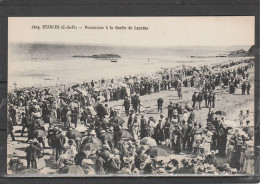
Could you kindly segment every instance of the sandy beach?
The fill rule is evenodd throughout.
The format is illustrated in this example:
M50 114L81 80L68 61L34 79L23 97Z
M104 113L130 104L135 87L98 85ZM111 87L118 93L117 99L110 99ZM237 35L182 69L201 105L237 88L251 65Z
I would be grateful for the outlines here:
M229 89L224 89L221 91L218 86L215 91L216 95L216 99L215 106L216 107L211 110L216 111L221 110L226 112L225 120L233 122L233 127L239 127L239 114L240 110L249 110L252 116L251 117L250 126L254 126L254 85L254 67L249 70L249 81L252 87L250 95L241 95L241 90L237 89L235 94L229 94ZM162 97L164 101L163 106L163 110L162 114L167 115L167 107L170 102L182 104L191 103L191 98L193 93L198 90L195 88L187 87L183 87L182 92L183 96L182 99L179 99L176 91L172 87L170 90L162 91L158 93L153 93L149 95L140 96L140 99L142 107L142 112L136 116L144 115L146 119L150 116L159 118L159 114L157 111L157 99ZM8 137L8 162L14 156L19 157L25 166L26 164L25 154L24 150L27 145L26 140L26 133L24 137L20 137L20 132L23 126L14 126L14 134L16 137L16 141L11 141L11 137ZM44 150L45 155L44 156L46 163L46 167L41 170L41 173L46 174L54 172L56 170L51 168L53 160L50 157L52 153L50 147ZM202 123L204 126L206 123L208 108L203 107L205 102L203 101L202 110L195 108L195 122ZM127 122L128 117L124 113L123 100L116 101L108 102L107 103L109 107L115 107L120 110L121 116ZM193 154L185 154L184 157L193 157ZM226 159L222 158L218 161L224 163L225 163ZM125 123L122 127L126 128L127 124ZM46 124L46 129L48 128L48 124ZM65 130L63 130L63 134L65 134Z

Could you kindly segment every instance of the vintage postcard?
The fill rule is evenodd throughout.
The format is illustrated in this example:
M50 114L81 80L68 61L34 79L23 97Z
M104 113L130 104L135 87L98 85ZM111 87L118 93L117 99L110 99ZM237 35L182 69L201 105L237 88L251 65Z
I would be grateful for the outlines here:
M8 121L7 158L8 174L23 176L42 176L46 175L61 176L162 176L197 175L201 176L250 175L254 175L254 76L255 20L253 16L232 16L202 17L8 17Z

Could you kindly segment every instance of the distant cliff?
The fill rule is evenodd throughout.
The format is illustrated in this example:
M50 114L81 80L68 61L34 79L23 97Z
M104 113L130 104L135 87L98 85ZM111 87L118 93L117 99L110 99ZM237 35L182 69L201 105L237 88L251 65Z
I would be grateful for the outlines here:
M242 49L230 52L228 55L228 57L253 57L254 55L255 45L254 45L247 51L246 51Z
M80 55L75 55L71 57L80 57L89 58L104 59L120 58L122 57L116 54L99 54L97 55L88 56Z

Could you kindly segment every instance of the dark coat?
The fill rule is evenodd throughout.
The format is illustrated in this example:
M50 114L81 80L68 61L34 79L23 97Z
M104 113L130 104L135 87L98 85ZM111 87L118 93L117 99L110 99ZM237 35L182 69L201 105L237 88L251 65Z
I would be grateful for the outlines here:
M65 136L60 133L56 135L55 138L55 142L54 143L56 148L62 148L66 141Z
M26 159L29 160L34 160L38 158L39 158L40 153L41 149L34 145L32 145L28 146L25 150L26 154Z
M195 102L196 102L197 98L196 94L193 94L192 97L192 101Z
M160 97L157 101L158 106L162 106L163 104L163 99L161 98Z

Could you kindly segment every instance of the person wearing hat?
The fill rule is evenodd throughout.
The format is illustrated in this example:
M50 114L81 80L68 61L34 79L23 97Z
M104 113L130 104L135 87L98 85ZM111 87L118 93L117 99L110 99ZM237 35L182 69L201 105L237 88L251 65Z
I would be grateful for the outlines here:
M202 132L200 131L199 130L198 126L195 126L193 129L194 134L193 138L192 151L193 153L197 153L198 152L198 148L202 141Z
M243 141L241 137L239 136L237 136L237 139L234 146L234 152L233 152L231 160L230 165L232 168L236 168L239 172L240 168L240 163L239 163L241 155L241 150L243 145Z
M130 99L127 97L125 97L123 105L125 109L125 113L128 117L129 115L130 103Z
M151 173L153 169L153 162L149 155L145 154L142 154L141 157L142 163L141 161L140 168L141 174L151 174Z
M74 159L77 153L78 153L76 147L75 141L73 139L69 139L68 142L69 148L66 152L66 154L68 154L71 161L74 161Z
M246 117L243 112L243 110L241 110L239 116L240 126L243 126L244 122L246 118Z
M89 152L87 151L80 151L82 150L78 151L78 152L75 156L74 160L76 165L78 165L82 166L82 161L88 157L89 156Z
M144 117L144 115L141 116L140 125L140 135L141 139L148 136L148 123Z
M136 114L137 113L139 112L140 114L140 102L141 104L140 99L138 94L134 95L132 98L132 102L133 108Z
M206 155L210 154L211 150L212 137L213 133L209 131L208 131L205 137L204 138L203 142L202 143L204 147L204 149L205 155Z
M203 94L200 92L199 92L196 98L196 102L197 101L199 105L199 109L201 110L202 109L201 104L203 100ZM193 106L193 108L194 108L194 107Z
M213 122L214 120L214 113L211 109L211 107L209 107L208 118L207 117L207 122Z
M157 101L158 111L160 113L162 113L163 101L162 97L161 99L160 97Z
M65 137L62 133L62 131L59 127L57 130L56 136L55 134L54 145L56 156L56 161L57 161L60 155L63 154L63 147L66 142L66 138Z
M154 135L151 137L155 139L157 144L161 144L161 142L163 142L165 140L164 135L163 129L164 127L164 122L163 124L162 119L159 119L158 125L157 123L155 130L154 128Z
M92 160L90 159L83 159L81 163L82 169L83 169L85 174L91 175L95 174L95 169L93 167L94 164Z
M151 137L154 133L154 129L155 129L157 125L156 122L153 117L149 117L148 124L148 137Z
M204 89L203 96L203 97L205 101L205 107L208 107L208 102L209 94L206 89L205 91Z
M96 152L97 159L96 162L96 174L101 175L105 175L105 172L104 167L105 161L100 150Z
M81 137L77 137L75 140L75 142L77 153L80 149L81 145Z
M195 114L192 108L190 111L190 116L189 114L188 121L186 122L190 123L194 123L195 118Z
M90 137L96 137L96 133L95 130L93 130L89 133ZM105 132L103 131L105 130L101 131L101 133Z
M174 105L171 101L170 104L168 106L168 118L171 123L172 120L173 113L174 107Z
M183 147L182 149L183 143L183 139L182 132L179 126L177 125L175 125L175 129L172 134L173 134L172 137L172 149L176 152L174 153L178 154L182 153Z
M209 163L207 164L215 165L216 167L217 163L217 162L215 154L216 152L213 150L211 150L210 154L207 155L205 159L204 163Z
M113 158L119 169L120 167L121 169L121 161L119 153L119 150L115 148L114 151L113 149L114 154Z
M107 174L114 174L120 170L120 165L118 165L114 158L114 155L113 154L109 154L108 159L106 162L105 169Z
M28 142L30 145L25 149L26 155L27 165L27 169L32 168L37 169L37 160L39 157L39 156L41 149L34 145L33 144L33 140L30 139Z
M193 92L195 93L192 95L192 101L193 103L192 108L195 108L196 103L197 99L197 92Z
M135 112L134 111L129 113L131 114L129 115L127 127L129 132L133 131L132 130L134 120L135 116Z
M227 137L228 131L226 127L225 129L223 125L221 128L219 128L217 140L217 144L219 151L219 156L225 157L226 155L225 151L226 153Z

